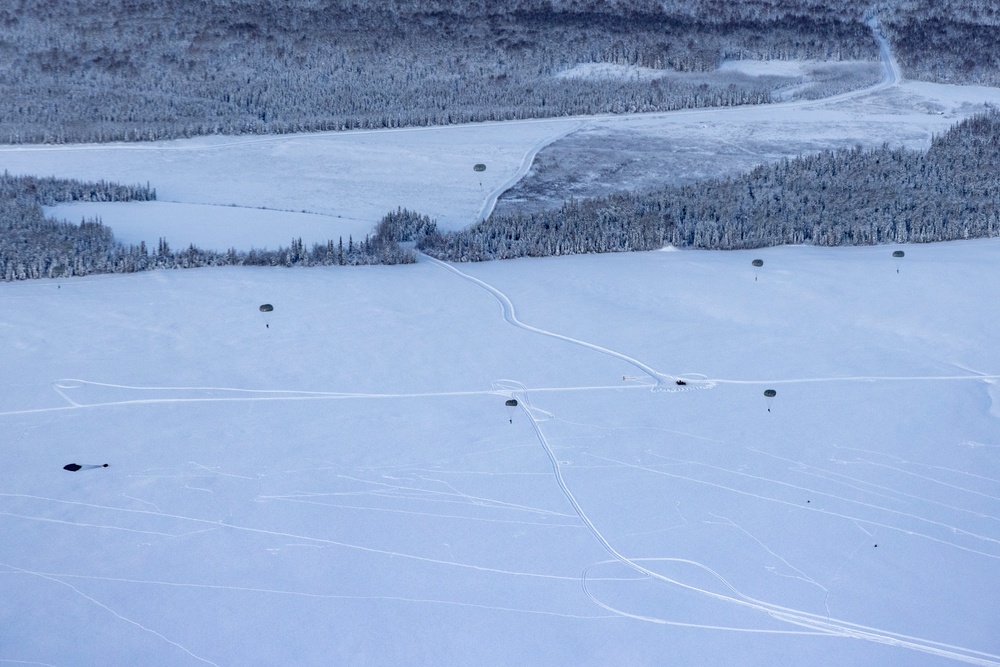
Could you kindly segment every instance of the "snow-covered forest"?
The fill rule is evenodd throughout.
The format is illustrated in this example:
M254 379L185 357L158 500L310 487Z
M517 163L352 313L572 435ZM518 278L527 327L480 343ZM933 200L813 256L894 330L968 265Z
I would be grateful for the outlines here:
M58 1L5 3L0 9L0 140L7 142L60 142L138 140L220 133L263 133L436 124L602 112L628 112L768 102L774 82L714 72L722 60L737 58L848 60L876 60L879 52L864 19L870 5L859 0L731 3L711 0L553 2L521 0L499 3L422 1L416 2L231 2ZM998 9L987 2L969 0L925 1L889 5L877 12L909 76L950 82L997 83ZM593 62L644 66L663 70L654 81L588 80L556 76L576 64Z
M98 201L117 202L154 200L156 192L148 186L126 186L105 182L86 183L67 179L20 177L5 173L0 179L0 281L79 276L106 273L130 273L145 270L218 266L314 266L412 263L415 259L412 251L403 249L392 239L426 233L434 228L427 218L403 210L387 214L374 233L365 239L341 238L307 248L301 239L292 239L289 246L272 249L231 249L227 252L205 250L193 246L176 250L161 238L155 251L144 244L126 245L115 241L112 231L98 219L84 220L79 224L58 221L44 216L42 206L65 202Z
M742 176L653 191L569 202L557 209L526 215L496 215L466 230L445 234L431 234L419 240L418 247L439 258L457 261L655 249L667 245L713 249L732 249L803 243L827 246L942 241L1000 235L1000 174L995 167L1000 161L1000 113L992 111L963 121L933 141L929 151L884 148L829 151L760 167Z
M1000 162L1000 112L992 110L963 121L933 139L928 151L883 147L827 151L764 165L742 175L647 191L568 201L563 206L534 213L501 213L463 230L442 232L426 214L400 208L385 215L369 236L306 244L294 237L285 247L215 251L189 246L173 250L162 238L155 249L144 244L115 243L111 230L94 218L77 225L45 218L41 205L70 201L146 201L156 197L150 186L129 186L4 175L0 192L0 278L10 280L209 266L316 266L412 263L416 255L399 242L415 242L418 249L437 258L454 261L478 261L519 257L650 250L668 245L709 249L733 249L804 243L825 246L944 241L1000 235L1000 178L994 166Z
M817 5L764 10L770 3L655 3L644 1L563 5L530 0L507 3L409 2L236 3L228 1L202 3L77 0L7 4L0 11L0 140L13 143L142 140L209 134L269 133L421 125L608 112L616 113L769 102L774 81L714 71L727 58L877 60L878 49L855 1L828 8ZM663 74L650 81L596 80L557 76L574 65L593 62L658 68Z

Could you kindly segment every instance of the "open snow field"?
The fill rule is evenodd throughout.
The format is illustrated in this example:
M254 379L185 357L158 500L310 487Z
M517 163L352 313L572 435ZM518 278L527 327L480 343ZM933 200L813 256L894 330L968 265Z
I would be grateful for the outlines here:
M451 267L425 258L412 266L296 269L205 269L0 285L0 339L5 350L0 428L5 463L0 498L0 665L534 664L887 665L1000 664L1000 421L1000 352L995 297L1000 291L1000 240L908 246L898 263L888 247L828 249L784 247L751 252L663 252L508 261ZM67 463L109 467L63 471Z

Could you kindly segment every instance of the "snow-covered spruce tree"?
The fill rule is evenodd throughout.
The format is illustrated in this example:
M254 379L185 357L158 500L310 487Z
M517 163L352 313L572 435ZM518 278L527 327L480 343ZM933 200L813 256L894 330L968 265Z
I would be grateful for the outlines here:
M496 215L464 231L426 236L417 246L432 256L457 261L651 249L667 245L713 249L732 249L803 243L827 246L939 241L1000 235L1000 112L992 110L964 121L934 139L928 151L883 148L829 151L760 167L740 176L654 191L567 202L559 208L528 215Z

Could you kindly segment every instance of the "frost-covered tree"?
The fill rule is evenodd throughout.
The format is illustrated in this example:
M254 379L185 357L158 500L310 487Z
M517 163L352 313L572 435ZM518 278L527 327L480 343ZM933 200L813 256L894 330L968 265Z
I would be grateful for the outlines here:
M41 278L69 277L100 273L129 273L143 270L233 265L278 266L317 266L409 263L415 261L414 252L400 247L398 240L418 238L434 227L427 218L402 210L387 215L374 234L357 245L350 239L346 250L342 239L314 245L308 250L301 238L293 239L288 247L241 251L234 248L224 253L200 249L192 245L176 251L162 237L153 253L142 243L137 246L118 243L109 229L98 219L83 220L78 225L46 218L41 206L70 201L143 201L155 199L155 191L148 186L122 185L105 182L87 183L65 179L13 176L5 172L0 179L0 280L7 281Z
M740 249L783 244L852 245L953 240L1000 235L1000 112L990 111L964 121L934 139L928 151L883 148L828 151L761 167L743 175L654 191L567 202L560 208L529 215L496 215L462 232L428 235L417 245L431 256L457 261L653 249L666 245L714 249Z

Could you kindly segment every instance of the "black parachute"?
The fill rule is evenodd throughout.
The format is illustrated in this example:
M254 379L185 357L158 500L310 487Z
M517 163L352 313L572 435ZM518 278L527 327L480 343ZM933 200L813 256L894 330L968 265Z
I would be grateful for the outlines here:
M482 172L486 170L486 165L481 163L479 163L474 165L473 169L477 172Z
M768 389L764 391L764 396L770 398L772 398L776 396L776 391L772 389Z
M901 258L905 256L905 252L901 250L897 250L892 253L893 258Z
M515 399L509 399L505 401L505 406L512 407L517 407L519 402Z
M763 265L763 260L759 259L756 259L752 260L752 265L755 267L762 267Z
M270 312L274 310L273 305L266 303L261 305L260 304L259 310L262 312Z

